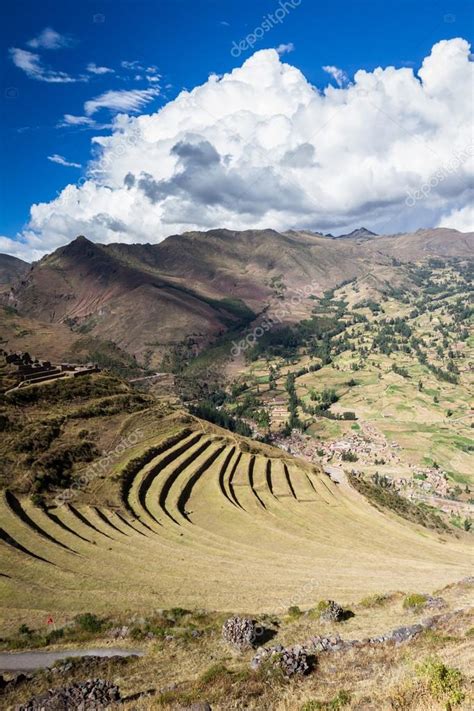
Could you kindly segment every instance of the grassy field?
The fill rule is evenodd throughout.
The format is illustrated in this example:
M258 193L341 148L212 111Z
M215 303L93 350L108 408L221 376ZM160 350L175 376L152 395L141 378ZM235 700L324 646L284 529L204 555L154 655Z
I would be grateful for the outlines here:
M472 585L466 581L450 585L434 592L442 601L441 613L446 619L410 642L399 645L362 646L343 652L318 655L313 671L306 677L286 680L277 675L250 670L250 662L256 650L238 653L223 642L220 629L227 614L178 608L143 612L134 616L107 614L102 616L77 619L64 628L57 626L55 634L66 654L70 646L105 646L111 643L111 630L127 626L126 638L112 644L143 649L145 657L123 660L82 661L77 659L69 666L56 665L57 671L39 671L28 681L7 692L3 700L7 709L48 688L95 676L111 680L118 685L123 697L131 699L120 708L148 711L156 709L178 709L207 700L215 711L275 709L279 711L389 711L438 711L470 709L474 698L472 685L474 612L472 606ZM270 615L256 615L256 621L274 637L268 644L289 646L300 643L315 635L339 635L344 639L366 639L399 627L418 623L434 612L426 604L414 609L406 608L406 601L413 598L411 589L361 598L339 598L340 603L353 614L341 623L322 623L315 612L319 599L317 595L311 599L311 608L304 606L299 598L293 598L291 611L281 610ZM25 648L40 636L41 629L24 629L14 640ZM137 699L133 696L150 690L152 694Z
M0 507L2 523L0 598L4 613L4 631L15 629L20 623L40 623L51 614L61 623L79 612L138 611L177 606L223 610L273 612L287 608L294 597L300 595L303 605L318 597L355 597L402 588L425 589L466 576L472 568L473 555L465 534L441 536L377 511L352 488L335 484L319 470L271 448L261 446L192 420L188 427L171 420L165 438L147 439L118 458L110 477L91 481L86 490L68 503L37 508L29 499L8 492L2 496ZM130 459L135 460L125 486L122 470Z

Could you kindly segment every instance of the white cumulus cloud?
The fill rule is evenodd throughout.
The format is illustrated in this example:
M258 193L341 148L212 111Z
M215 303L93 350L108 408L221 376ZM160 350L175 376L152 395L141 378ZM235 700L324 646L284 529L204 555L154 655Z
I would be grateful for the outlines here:
M205 84L184 92L152 115L119 115L114 120L111 135L93 137L94 155L82 185L68 185L54 201L32 205L29 224L21 236L23 253L29 248L33 255L53 249L81 233L96 241L158 242L168 235L192 229L294 228L345 232L362 225L377 232L391 233L444 224L466 224L472 197L472 64L469 44L461 38L436 43L418 71L408 67L380 67L371 72L361 69L341 88L329 85L320 90L311 85L298 69L283 61L275 50L258 51L241 66L220 77L212 74ZM108 92L85 103L86 119L102 108L126 112L139 111L153 96L138 92Z
M468 205L459 209L455 209L441 219L438 226L443 227L449 227L454 228L462 232L474 232L474 205Z

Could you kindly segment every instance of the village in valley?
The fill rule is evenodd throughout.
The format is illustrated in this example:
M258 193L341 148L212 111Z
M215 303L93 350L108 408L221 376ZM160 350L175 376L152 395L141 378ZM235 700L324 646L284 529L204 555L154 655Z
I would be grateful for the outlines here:
M379 294L365 283L349 283L319 298L313 297L313 314L302 329L306 334L313 328L316 336L300 339L298 349L273 344L271 334L245 354L244 371L232 392L239 393L221 406L242 419L253 432L292 455L322 466L327 472L336 470L365 478L387 487L412 502L426 504L442 514L454 524L470 530L474 516L474 487L469 475L473 446L469 433L474 412L471 406L469 388L473 378L473 339L466 327L469 312L461 295L469 286L469 275L462 264L437 263L423 273L424 281L439 295L434 302L419 298L416 291L403 293L387 286L382 307ZM294 339L294 332L283 330L283 341Z

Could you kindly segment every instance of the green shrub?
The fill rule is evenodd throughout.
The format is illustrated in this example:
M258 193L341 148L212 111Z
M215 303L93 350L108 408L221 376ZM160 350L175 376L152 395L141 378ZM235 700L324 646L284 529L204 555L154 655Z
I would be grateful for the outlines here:
M145 629L139 626L133 626L130 630L130 638L135 641L139 641L144 639L145 638L147 633L146 633Z
M60 435L62 418L57 418L48 422L38 423L27 425L22 429L21 437L14 447L17 452L24 452L37 454L46 451L54 440Z
M104 621L99 618L95 615L91 613L85 613L75 617L75 622L78 628L83 631L94 634L94 633L98 633L103 630L104 625Z
M427 682L428 688L433 698L438 701L443 701L447 703L447 710L452 706L460 705L465 697L463 690L463 680L461 672L458 669L446 666L439 658L434 657L430 657L417 667L417 674Z
M359 604L363 607L367 608L385 605L389 601L389 596L384 594L373 594L362 599Z
M332 700L326 701L309 700L300 707L300 711L338 711L348 705L351 700L350 694L344 690L340 690Z
M350 474L349 473L348 478L350 483L353 487L367 498L378 508L388 508L404 518L426 527L435 529L439 531L447 532L451 530L434 508L422 503L416 504L399 495L396 491L386 487L382 483L379 478L371 483L360 477Z
M292 619L297 619L302 616L303 613L299 607L295 605L296 606L290 606L288 609L288 616Z
M223 663L216 663L203 672L199 679L200 685L205 686L209 685L229 676L231 673Z
M99 455L99 451L94 443L86 440L79 441L81 442L70 444L61 444L51 448L37 459L35 465L40 470L35 476L35 489L37 493L47 491L54 487L66 488L72 483L72 468L76 462L89 462Z
M320 601L319 601L315 609L315 611L318 616L320 615L327 610L330 604L330 600L322 600Z
M45 641L46 645L52 644L53 643L63 638L64 636L64 629L60 628L59 629L53 630L46 635Z
M177 621L181 619L185 616L191 614L189 610L179 607L175 608L171 608L170 610L165 611L165 617L171 617L172 619Z
M22 624L19 628L19 634L27 636L31 636L33 634L33 630L30 629L26 624Z
M132 412L143 409L151 400L146 396L136 393L126 393L124 394L114 395L101 398L93 402L88 403L68 413L68 419L87 419L105 416L110 416L122 412Z
M403 608L409 610L416 612L424 608L426 604L427 600L427 595L417 593L413 593L406 596L403 602Z

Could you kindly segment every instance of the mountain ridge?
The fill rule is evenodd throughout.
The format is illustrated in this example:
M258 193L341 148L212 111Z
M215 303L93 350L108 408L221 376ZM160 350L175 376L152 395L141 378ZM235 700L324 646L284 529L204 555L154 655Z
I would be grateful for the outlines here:
M471 257L474 253L474 233L462 233L444 228L387 236L376 236L362 228L337 239L306 231L247 230L241 231L218 229L174 235L157 244L96 243L82 235L11 276L10 292L1 299L21 315L49 325L65 324L74 331L114 342L120 348L143 361L152 350L152 362L157 365L166 349L191 338L199 350L224 333L238 329L264 313L270 314L289 302L303 287L319 296L336 285L368 274L384 283L404 281L394 264L434 258ZM305 319L311 313L312 301L300 298L287 311L286 322Z

